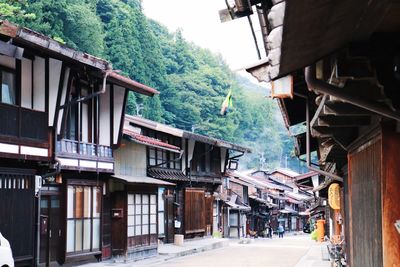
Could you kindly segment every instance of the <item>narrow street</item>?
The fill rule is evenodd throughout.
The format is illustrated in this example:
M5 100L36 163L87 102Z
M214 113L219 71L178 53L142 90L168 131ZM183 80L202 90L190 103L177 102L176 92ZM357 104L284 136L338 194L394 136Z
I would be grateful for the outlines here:
M315 244L308 236L286 236L282 239L275 238L271 239L257 239L248 244L239 244L237 240L231 240L229 246L222 248L189 256L178 258L155 265L158 266L183 266L198 267L227 266L232 267L236 266L240 267L249 266L266 266L295 267L302 257L306 255L311 246ZM330 266L328 261L323 265L308 265L315 267ZM132 266L138 266L134 264Z

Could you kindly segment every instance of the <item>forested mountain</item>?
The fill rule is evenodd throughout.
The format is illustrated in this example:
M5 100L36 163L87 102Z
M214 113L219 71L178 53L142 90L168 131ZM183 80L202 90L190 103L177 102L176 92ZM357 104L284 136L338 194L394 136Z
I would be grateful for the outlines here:
M284 164L287 155L289 167L298 168L298 162L292 158L292 144L286 132L274 101L264 97L270 93L265 89L232 72L224 61L222 57L185 40L181 31L171 32L157 22L149 19L143 14L140 0L32 0L28 1L0 0L0 18L10 20L50 36L72 47L109 60L113 65L113 69L119 69L124 74L140 82L158 89L161 93L158 97L148 98L133 94L129 95L127 112L134 115L138 112L147 118L158 121L183 129L223 139L251 147L254 152L245 159L247 167L258 167L260 153L264 153L267 167L272 168ZM219 112L223 101L229 90L232 90L233 107L226 116L221 116Z

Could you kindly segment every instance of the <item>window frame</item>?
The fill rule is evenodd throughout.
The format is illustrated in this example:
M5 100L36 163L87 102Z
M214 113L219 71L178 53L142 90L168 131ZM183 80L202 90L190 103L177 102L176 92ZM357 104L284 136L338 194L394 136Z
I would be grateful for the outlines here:
M67 184L67 201L66 206L67 210L66 223L66 232L65 239L66 251L66 255L71 255L101 251L102 246L101 242L102 238L101 230L102 220L102 187L97 185L87 184ZM69 230L68 225L70 221L74 221L73 228L73 236L74 247L73 251L68 251L69 234L68 232ZM77 207L77 202L76 193L78 188L82 188L82 198L81 217L77 217L76 213L78 212ZM90 234L89 239L90 244L89 249L85 249L85 220L89 220L90 226L89 224ZM81 239L80 250L77 249L77 241L76 237L77 229L77 221L81 221ZM94 220L98 220L98 227L99 225L98 234L98 243L97 247L94 247ZM90 217L85 217L85 207L89 202L90 209L89 214L90 212ZM89 201L85 203L85 188L89 188ZM69 188L72 188L73 192L73 198L74 199L70 200L69 192ZM97 202L97 206L95 207L94 203L95 195L98 192ZM71 218L69 212L71 200L72 202L72 216ZM95 208L99 208L98 217L95 213Z
M15 106L21 107L20 106L19 100L20 90L18 82L18 78L20 79L21 77L16 77L19 76L17 70L15 69L9 68L2 65L0 65L0 85L1 83L0 90L0 104ZM12 74L14 79L14 89L15 93L14 98L15 104L14 104L3 102L2 97L3 90L2 86L3 82L3 72L6 72Z
M127 238L148 237L149 239L151 235L158 235L158 192L151 193L128 192L127 197L127 234L126 232ZM129 213L129 205L134 207L133 211L135 212L133 214ZM128 221L129 216L133 216L133 224L129 224ZM129 227L133 227L133 235L130 235L129 230L128 232ZM130 196L133 196L133 203L129 204L129 200ZM153 224L151 221L152 215L155 216L155 221ZM154 195L155 203L151 204L152 195L153 197ZM152 213L151 206L155 206L155 212ZM151 232L151 228L152 224L154 226L155 232ZM144 201L145 197L143 196L147 196L147 205ZM144 219L147 215L147 223L144 223ZM138 212L137 206L140 206L140 212ZM138 226L140 229L140 233L137 233ZM146 233L143 233L146 226L147 226ZM141 222L137 221L137 220L139 215L140 221ZM140 199L140 204L139 202L137 197L141 198ZM144 209L145 206L147 206L147 210Z
M181 170L182 166L182 159L176 160L180 157L179 153L175 153L171 151L164 149L148 146L147 147L147 166L150 167L156 166L160 168L179 170ZM148 136L176 146L181 147L181 140L173 136L169 136L165 134L150 130L144 130L143 132Z

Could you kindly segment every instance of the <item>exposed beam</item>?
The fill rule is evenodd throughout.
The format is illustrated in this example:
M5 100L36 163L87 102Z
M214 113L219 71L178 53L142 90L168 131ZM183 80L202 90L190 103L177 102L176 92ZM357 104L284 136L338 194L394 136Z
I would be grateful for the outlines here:
M374 114L374 113L365 109L361 108L358 107L348 103L336 101L327 101L325 104L324 108L323 113L327 115L346 116L370 116Z
M343 127L357 127L362 126L369 125L371 121L371 118L366 116L344 116L324 115L320 115L317 120L317 126L322 126Z

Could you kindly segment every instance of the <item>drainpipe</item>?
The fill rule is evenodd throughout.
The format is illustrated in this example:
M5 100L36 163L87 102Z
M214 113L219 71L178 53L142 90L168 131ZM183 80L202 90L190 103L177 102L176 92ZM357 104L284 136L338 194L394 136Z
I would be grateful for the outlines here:
M305 78L307 85L309 89L322 94L327 94L359 107L373 112L388 118L390 118L400 122L400 114L378 103L369 100L365 98L349 94L346 90L346 88L340 88L327 83L316 78L315 64L305 68Z
M110 68L104 72L102 87L103 88L99 91L95 92L91 94L71 101L61 106L60 105L60 109L63 109L71 105L88 100L106 92L106 85L107 77L112 73L118 71L115 71Z

